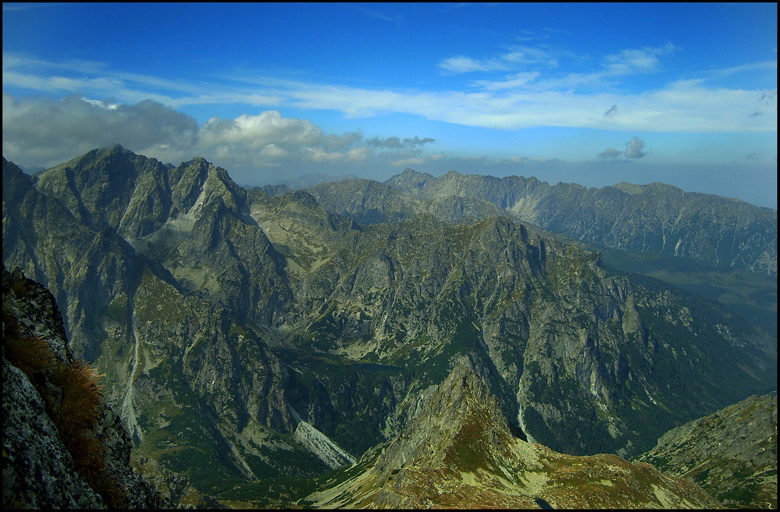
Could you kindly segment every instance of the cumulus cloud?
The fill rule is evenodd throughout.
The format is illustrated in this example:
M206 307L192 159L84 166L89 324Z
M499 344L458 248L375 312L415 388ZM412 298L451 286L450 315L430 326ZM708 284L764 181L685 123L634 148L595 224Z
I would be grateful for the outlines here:
M148 100L132 105L122 105L111 102L87 101L77 96L69 96L61 100L31 99L19 101L4 92L3 97L3 154L10 159L24 157L26 165L43 166L52 165L97 147L108 146L118 142L126 146L141 149L159 145L186 147L192 145L198 133L198 124L192 117L169 109L158 103Z
M626 143L626 151L620 151L611 147L596 155L603 160L609 160L616 159L622 156L626 158L635 159L642 158L647 154L644 150L645 142L635 136Z
M289 118L284 118L279 111L266 111L256 115L242 115L235 119L229 120L214 118L209 119L200 130L199 137L199 145L207 148L228 145L236 149L255 150L263 148L270 144L282 147L313 146L319 145L323 141L324 135L321 129L309 121Z
M349 132L341 135L333 134L329 134L324 137L323 143L327 148L334 149L342 149L350 146L354 143L362 139L362 135L357 132Z
M647 154L643 150L644 146L644 142L637 137L634 137L626 143L627 147L624 154L628 158L634 158L636 159L641 158Z
M623 153L624 152L622 152L610 147L601 153L598 154L599 157L606 160L608 159L612 159L620 157Z
M152 101L143 101L133 105L125 105L113 100L97 100L72 95L61 100L41 99L16 99L8 93L3 94L3 155L10 160L28 167L50 167L93 149L119 143L137 153L175 164L199 155L229 170L244 169L246 174L258 169L285 166L295 167L307 164L356 164L378 159L385 161L421 158L421 147L436 141L429 137L373 137L367 140L359 133L328 134L310 120L286 117L276 110L263 111L255 115L245 114L233 119L211 118L201 126L191 117Z

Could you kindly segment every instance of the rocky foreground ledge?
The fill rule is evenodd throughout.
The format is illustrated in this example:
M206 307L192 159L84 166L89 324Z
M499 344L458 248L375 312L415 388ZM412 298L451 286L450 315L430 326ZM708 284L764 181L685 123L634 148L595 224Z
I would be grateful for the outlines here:
M86 363L75 360L69 349L61 316L53 296L43 287L24 276L20 270L8 272L4 265L2 298L3 310L3 430L2 453L3 475L3 509L55 508L173 508L172 504L143 479L129 464L132 444L118 416L103 400L98 377Z

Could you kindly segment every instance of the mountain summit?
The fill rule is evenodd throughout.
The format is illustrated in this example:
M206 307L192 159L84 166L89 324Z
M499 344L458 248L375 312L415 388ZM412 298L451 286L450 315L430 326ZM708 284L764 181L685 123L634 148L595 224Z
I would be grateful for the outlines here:
M688 508L717 507L718 503L692 482L663 476L647 464L631 464L613 455L578 457L559 454L539 444L531 444L514 436L501 413L500 406L476 372L464 365L458 365L433 393L425 397L420 412L394 440L370 452L354 467L333 475L322 489L307 497L305 503L320 508L436 508L567 508Z

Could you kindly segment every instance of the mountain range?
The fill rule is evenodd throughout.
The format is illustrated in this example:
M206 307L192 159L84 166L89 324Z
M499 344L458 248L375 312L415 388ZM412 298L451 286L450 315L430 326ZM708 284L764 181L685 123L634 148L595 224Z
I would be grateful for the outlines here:
M362 503L369 496L385 506L457 503L457 484L467 471L487 496L516 496L515 506L539 499L552 506L712 506L697 485L620 460L649 450L665 431L757 394L776 390L776 322L748 320L744 312L776 313L776 211L718 197L687 193L661 184L591 189L516 177L500 179L450 173L438 178L408 170L386 182L349 180L292 191L280 186L247 190L234 183L227 172L199 157L174 167L115 146L96 150L30 177L13 163L3 160L3 262L45 285L57 300L72 351L104 373L106 395L121 416L135 444L133 463L177 502L203 503L215 497L224 504L285 505L293 496L318 505ZM495 441L491 461L518 458L503 465L479 460L442 434L444 427L469 431L469 422L452 421L453 411L463 409L462 421L474 414L495 427L476 434L475 443ZM620 475L602 485L603 501L582 502L564 495L577 460ZM716 290L728 286L729 294L699 294L652 276L669 259L712 278ZM414 472L397 458L409 457L451 484L436 498L414 494L425 472ZM389 473L404 482L397 491L357 492L352 485L382 481ZM336 499L321 478L338 474L347 495ZM626 502L616 498L617 490L638 485L644 490ZM749 276L750 290L724 284L732 276ZM465 467L459 476L445 471L454 456ZM519 476L531 468L540 474L535 485ZM500 485L482 473L506 474Z

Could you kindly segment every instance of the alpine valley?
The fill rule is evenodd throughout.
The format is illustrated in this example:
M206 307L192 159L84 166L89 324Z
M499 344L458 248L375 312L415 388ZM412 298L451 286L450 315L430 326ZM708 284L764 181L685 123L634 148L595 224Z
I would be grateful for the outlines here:
M48 288L56 300L72 355L87 361L101 374L107 403L119 415L133 442L131 464L172 503L205 507L346 507L645 508L776 507L777 471L777 211L718 196L690 193L659 183L641 186L623 183L599 189L516 177L498 178L451 172L439 177L407 170L383 183L352 178L293 190L285 186L242 188L225 171L198 157L175 167L116 146L95 150L32 176L3 159L3 263Z

